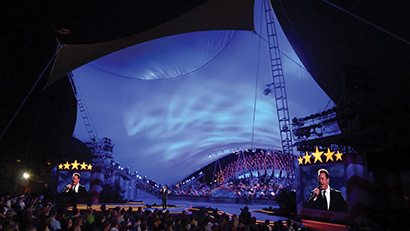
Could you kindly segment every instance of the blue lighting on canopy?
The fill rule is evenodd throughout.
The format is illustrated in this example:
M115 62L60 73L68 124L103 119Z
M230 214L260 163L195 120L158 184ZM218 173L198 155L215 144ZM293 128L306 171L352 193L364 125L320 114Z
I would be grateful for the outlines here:
M275 102L273 94L263 95L266 84L272 83L268 45L252 32L238 31L209 31L184 34L159 39L133 46L96 60L73 71L75 80L99 138L108 137L115 144L113 158L122 165L160 183L175 183L233 150L241 149L261 148L281 150L281 146ZM330 98L320 89L307 72L286 57L282 57L287 89L290 117L301 117L324 110ZM277 24L281 51L298 62L297 58ZM80 114L78 114L74 136L85 142L89 139ZM257 1L255 13L255 28L259 28L259 1ZM261 25L264 30L256 32L266 38L265 24ZM255 123L253 120L255 106ZM217 154L209 158L209 154Z

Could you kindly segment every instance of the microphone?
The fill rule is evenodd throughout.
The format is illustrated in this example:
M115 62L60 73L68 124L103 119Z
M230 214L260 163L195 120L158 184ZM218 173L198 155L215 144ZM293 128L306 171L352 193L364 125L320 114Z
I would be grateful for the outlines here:
M319 195L319 194L322 190L321 188L321 184L320 183L317 187L318 190L319 188L319 193L313 193L315 194L315 197Z
M311 191L310 198L308 199L309 201L313 200L317 200L316 199L319 194L321 189L321 185L319 184L318 186ZM319 193L316 192L316 189L319 189Z

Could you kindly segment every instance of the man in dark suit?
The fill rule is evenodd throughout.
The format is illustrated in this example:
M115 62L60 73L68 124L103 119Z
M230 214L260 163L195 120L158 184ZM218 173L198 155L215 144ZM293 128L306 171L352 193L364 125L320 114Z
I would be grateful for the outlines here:
M311 193L306 205L307 205L307 208L314 209L324 210L336 212L347 212L347 204L345 199L342 193L338 190L331 188L329 185L330 180L328 171L325 169L320 169L318 172L318 176L319 186L311 191Z
M65 186L62 193L69 198L70 198L73 208L73 212L77 212L77 205L78 203L87 199L88 194L86 189L85 186L79 184L80 180L80 174L78 173L74 173L72 177L72 184L69 184Z
M162 194L162 207L164 212L166 211L167 207L167 199L168 195L170 192L167 187L167 186L164 185L162 189L160 191Z

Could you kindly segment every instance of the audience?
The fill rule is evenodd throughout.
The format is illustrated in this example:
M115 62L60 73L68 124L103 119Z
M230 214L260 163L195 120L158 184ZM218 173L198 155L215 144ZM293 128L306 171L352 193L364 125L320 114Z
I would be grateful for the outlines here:
M252 217L247 207L243 208L240 214L230 216L216 213L210 214L206 211L194 211L188 214L184 212L177 215L157 210L152 211L139 209L134 212L131 207L127 210L118 208L108 210L104 204L100 206L101 211L96 211L89 209L73 213L65 209L58 208L51 198L46 198L32 194L17 195L1 195L0 200L0 231L6 230L65 231L126 231L213 231L253 231L298 230L297 224L288 219L284 227L283 222L278 221L271 225L269 219L262 224L257 224L255 217ZM227 187L238 193L239 197L272 199L282 188L295 189L295 182L293 178L279 174L274 175L271 169L280 169L281 163L286 162L286 158L279 155L269 155L257 153L227 165L221 172L215 175L217 179L216 183L210 185L196 181L183 185L173 185L169 187L172 196L208 197L212 190L219 187ZM162 185L157 185L154 181L144 178L136 182L136 187L154 195L158 194Z
M27 194L25 197L25 205L23 209L14 206L17 202L19 207L21 204L19 200L13 200L13 196L8 195L9 208L5 213L2 209L0 220L0 230L15 231L19 230L26 231L100 231L198 231L260 231L283 230L299 230L297 223L288 220L284 226L283 221L277 221L274 225L270 225L270 221L266 220L263 224L256 224L256 218L251 216L251 214L246 206L242 210L239 216L235 214L229 216L226 214L221 214L216 211L210 212L206 209L188 211L184 211L180 214L172 214L168 211L164 212L158 209L133 211L131 208L127 210L118 207L97 211L90 209L83 210L76 213L63 209L56 211L57 207L52 202L40 200L39 197ZM1 208L6 206L6 200L2 200Z

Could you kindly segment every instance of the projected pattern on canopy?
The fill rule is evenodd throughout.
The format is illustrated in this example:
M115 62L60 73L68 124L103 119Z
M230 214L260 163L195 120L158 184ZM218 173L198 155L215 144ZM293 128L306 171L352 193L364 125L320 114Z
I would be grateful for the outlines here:
M115 144L114 159L126 167L160 183L175 183L209 163L225 155L224 151L249 148L281 149L273 95L262 95L266 85L272 81L269 68L269 54L265 44L258 53L259 37L249 32L210 31L184 34L164 38L148 42L131 47L132 52L127 49L87 64L73 72L87 106L94 125L100 137L110 137ZM288 60L284 60L285 77L287 81L289 107L292 118L323 110L329 100L304 70ZM87 134L83 126L80 115L78 117L74 135L82 140L87 140ZM282 50L288 54L292 52L285 41ZM253 114L255 102L255 85L257 94L255 117L253 124ZM158 79L159 75L163 80L148 81L143 79ZM131 54L132 58L125 60Z

